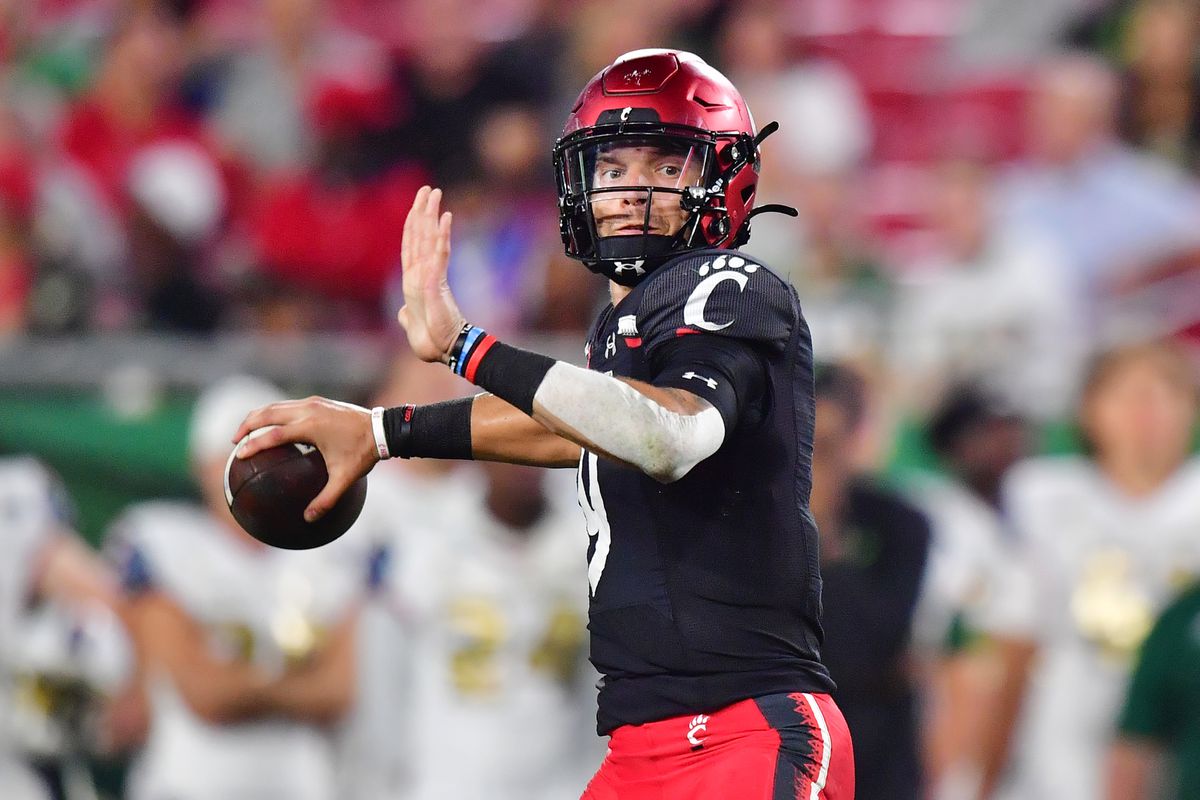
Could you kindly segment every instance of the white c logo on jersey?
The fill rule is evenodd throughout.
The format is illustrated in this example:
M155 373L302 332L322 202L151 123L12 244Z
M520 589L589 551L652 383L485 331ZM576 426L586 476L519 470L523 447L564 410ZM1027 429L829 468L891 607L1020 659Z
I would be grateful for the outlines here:
M710 331L719 331L732 324L733 319L721 324L709 321L704 316L705 308L711 294L720 283L726 280L735 280L739 286L739 292L743 291L749 279L747 275L739 271L724 270L711 274L699 283L693 291L686 302L684 310L684 324Z

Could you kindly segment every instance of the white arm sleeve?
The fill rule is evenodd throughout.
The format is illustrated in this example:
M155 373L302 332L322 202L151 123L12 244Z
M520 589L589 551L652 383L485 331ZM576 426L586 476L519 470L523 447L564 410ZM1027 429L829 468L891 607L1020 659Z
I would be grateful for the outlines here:
M534 416L560 434L594 451L631 465L660 482L667 483L680 479L701 461L716 452L724 441L725 425L719 410L702 400L704 408L693 415L671 411L626 383L604 374L559 362L548 371L534 396Z

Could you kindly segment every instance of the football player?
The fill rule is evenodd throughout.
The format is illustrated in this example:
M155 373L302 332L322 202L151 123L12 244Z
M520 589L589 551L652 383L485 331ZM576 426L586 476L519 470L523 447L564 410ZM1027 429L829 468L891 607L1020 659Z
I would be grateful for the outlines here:
M919 753L917 684L910 633L930 547L929 521L922 513L859 466L857 454L870 423L870 395L865 379L852 368L837 364L819 366L815 384L816 416L811 510L819 526L824 587L825 662L838 683L834 696L854 733L857 800L916 800L925 796Z
M932 523L933 543L914 623L914 638L927 673L922 708L926 733L926 775L933 797L948 800L989 796L1002 773L1034 649L1030 640L1038 612L1033 591L1032 566L1004 520L1000 507L1000 488L1009 469L1027 455L1032 443L1028 423L999 395L979 385L965 383L949 392L928 423L927 436L943 470L910 475L907 489Z
M56 477L31 457L0 458L0 797L17 799L54 797L60 793L69 763L60 763L78 744L81 705L92 698L96 665L115 664L120 672L125 640L112 615L119 610L117 579L71 528L66 496ZM41 761L37 778L26 762L36 755Z
M407 696L391 720L390 745L395 746L397 729L406 734L407 785L400 796L413 800L486 797L496 800L534 800L577 796L594 768L596 752L586 719L594 697L595 674L586 664L586 567L578 548L578 513L569 485L552 487L570 476L528 468L490 462L479 475L459 475L454 482L458 497L443 506L440 524L421 527L408 522L411 504L394 516L394 556L386 583L388 599L403 633ZM372 475L372 492L391 486L376 480L389 475ZM405 672L390 664L391 680Z
M1148 800L1152 798L1173 798L1181 800L1200 796L1200 617L1200 582L1184 592L1163 612L1143 645L1127 691L1117 726L1117 735L1110 747L1107 762L1107 800ZM1173 791L1163 791L1164 786L1171 786Z
M335 748L330 726L342 719L354 700L357 602L366 577L365 557L353 550L357 536L320 551L273 550L240 530L225 501L222 476L230 448L223 435L248 409L281 396L276 389L254 379L234 375L202 393L191 420L189 452L204 499L203 505L179 501L147 501L131 507L115 522L107 544L120 567L151 716L146 745L128 780L127 797L187 800L225 800L229 798L287 798L291 800L329 800L337 796Z
M578 466L578 496L588 527L591 659L601 674L597 730L610 738L609 753L583 796L589 800L734 796L746 798L853 796L853 764L848 729L828 693L834 686L820 659L821 584L815 526L808 508L813 430L813 373L810 335L794 291L768 269L735 249L747 240L754 207L761 141L775 126L758 131L742 98L726 78L691 53L645 49L624 55L586 84L553 151L565 252L609 279L611 300L587 336L585 369L507 345L463 319L446 280L452 215L440 211L441 191L424 187L406 222L402 256L405 305L397 315L417 356L442 362L487 393L442 404L365 410L318 398L271 405L249 415L235 436L269 425L278 426L240 449L242 457L286 441L317 443L327 460L331 480L305 512L319 517L352 481L387 456L485 459L548 466Z
M1087 446L1087 455L1031 459L1016 466L1005 481L1005 513L1036 564L1034 588L1038 614L1032 636L1038 650L1023 703L1015 746L1011 797L1097 798L1103 795L1103 762L1120 710L1120 699L1137 655L1155 619L1176 593L1200 576L1200 460L1188 453L1197 416L1198 395L1194 368L1185 352L1172 344L1152 343L1118 347L1100 356L1090 370L1081 397L1079 421Z

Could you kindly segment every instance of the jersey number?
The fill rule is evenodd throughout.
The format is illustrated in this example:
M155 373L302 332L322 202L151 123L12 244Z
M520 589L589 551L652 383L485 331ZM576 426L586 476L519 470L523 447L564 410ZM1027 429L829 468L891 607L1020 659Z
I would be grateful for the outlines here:
M500 607L486 596L464 596L454 599L449 606L449 629L457 641L450 656L450 671L455 686L462 697L491 697L506 691L504 679L513 675L513 664L505 659L505 652L525 640L520 631L514 629ZM552 606L544 627L528 656L528 666L543 680L550 680L565 686L572 682L583 657L585 623L579 614L568 602L560 601Z
M596 537L588 564L588 574L591 593L594 596L611 547L611 531L599 485L598 474L598 456L594 453L584 450L581 456L580 465L577 476L578 502L584 514L586 527L589 538Z

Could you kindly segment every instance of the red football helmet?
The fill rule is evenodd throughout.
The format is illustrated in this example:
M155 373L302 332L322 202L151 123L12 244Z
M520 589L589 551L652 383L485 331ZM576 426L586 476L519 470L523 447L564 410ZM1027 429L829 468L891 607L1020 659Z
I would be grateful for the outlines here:
M678 251L708 247L737 247L748 239L759 168L759 142L777 127L773 122L760 136L741 94L722 74L691 53L661 48L628 52L598 74L584 88L575 103L553 152L559 195L560 227L567 254L623 285L634 285ZM613 154L637 152L636 164ZM618 204L625 210L608 212Z

